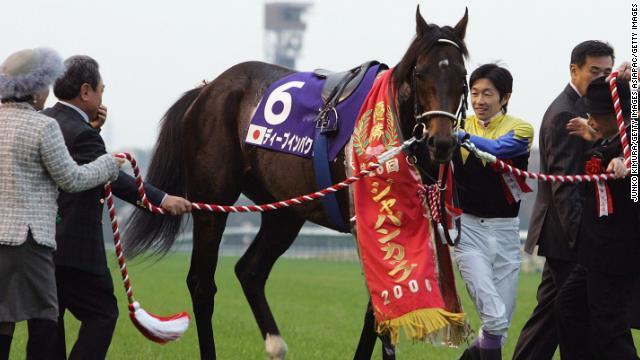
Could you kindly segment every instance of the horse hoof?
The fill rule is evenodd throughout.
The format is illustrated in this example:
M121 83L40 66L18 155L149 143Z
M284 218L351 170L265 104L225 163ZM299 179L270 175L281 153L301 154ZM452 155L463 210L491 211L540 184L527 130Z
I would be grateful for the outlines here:
M284 360L286 356L288 349L287 345L281 336L268 334L267 333L265 341L265 347L267 354L267 360Z

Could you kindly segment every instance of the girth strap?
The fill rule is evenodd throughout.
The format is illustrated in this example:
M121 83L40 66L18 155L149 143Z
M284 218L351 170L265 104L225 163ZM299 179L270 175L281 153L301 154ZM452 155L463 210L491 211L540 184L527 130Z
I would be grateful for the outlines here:
M366 72L368 67L363 66L352 69L347 76L342 77L332 90L325 104L320 110L316 120L316 125L315 138L313 146L313 160L316 184L319 189L330 187L333 183L328 156L328 148L329 136L336 135L338 128L338 116L336 107L347 85L362 72ZM347 233L350 229L344 218L339 206L335 192L326 196L322 199L325 210L331 222L339 231Z

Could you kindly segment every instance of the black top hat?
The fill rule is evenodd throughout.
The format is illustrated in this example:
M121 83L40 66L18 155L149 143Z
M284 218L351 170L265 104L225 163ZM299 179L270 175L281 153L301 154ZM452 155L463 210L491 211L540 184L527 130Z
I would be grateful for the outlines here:
M605 77L603 76L592 81L589 85L585 96L579 99L577 103L578 110L585 113L594 114L600 114L615 113L611 93L610 86ZM627 118L630 114L630 87L628 82L620 80L616 80L618 94L623 116Z

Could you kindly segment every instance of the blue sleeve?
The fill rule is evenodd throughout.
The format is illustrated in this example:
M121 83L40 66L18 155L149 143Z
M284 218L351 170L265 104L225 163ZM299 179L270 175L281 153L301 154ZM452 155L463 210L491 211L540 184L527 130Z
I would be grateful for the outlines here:
M458 133L459 140L468 135L470 141L475 144L477 148L493 155L500 159L511 159L520 156L525 155L529 153L529 145L528 140L519 139L514 136L514 130L510 131L506 134L494 140L481 137L480 136L472 135L460 130Z

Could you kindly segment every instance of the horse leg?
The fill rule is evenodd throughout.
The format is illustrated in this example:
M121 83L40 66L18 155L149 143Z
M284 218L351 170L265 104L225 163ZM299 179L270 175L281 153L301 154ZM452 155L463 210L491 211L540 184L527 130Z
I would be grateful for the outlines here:
M226 224L227 214L210 214L194 213L193 246L190 269L187 278L187 283L191 296L198 337L201 359L216 359L212 322L214 306L214 299L217 289L214 278L215 270L217 265L219 245Z
M375 319L370 299L366 311L360 339L354 356L354 360L370 360L375 346L376 337L380 338L382 345L382 360L395 360L395 350L391 342L390 338L388 334L380 335L376 333Z
M383 335L378 335L381 341L382 345L382 359L385 360L394 360L396 359L395 354L395 348L391 341L389 334L381 334Z
M366 310L365 314L363 327L361 333L360 339L354 356L354 360L370 360L375 346L376 337L375 324L375 320L370 300L369 301Z
M214 297L217 291L214 277L218 259L219 246L226 224L228 213L210 213L196 210L193 214L193 247L190 267L187 277L187 283L191 296L198 337L201 359L216 359L214 335L212 321L214 306ZM232 179L239 178L230 167L215 168L204 168L199 172L195 173L189 184L189 197L202 200L207 203L230 204L235 202L240 194L240 187Z
M257 322L265 342L265 348L269 359L284 359L287 352L287 346L281 336L265 296L265 283L275 262L290 246L297 235L305 220L296 216L287 209L276 210L276 211L263 213L261 226L256 238L235 266L235 271Z

